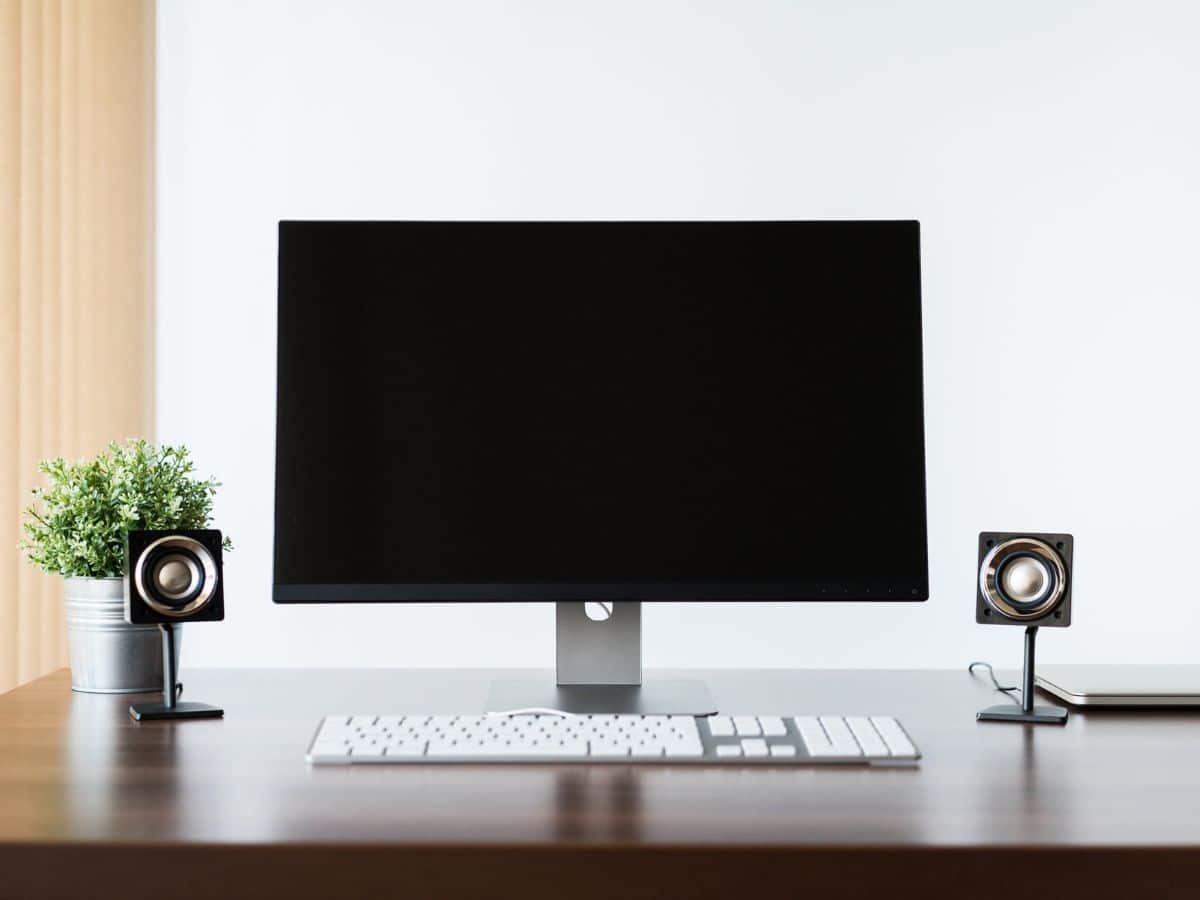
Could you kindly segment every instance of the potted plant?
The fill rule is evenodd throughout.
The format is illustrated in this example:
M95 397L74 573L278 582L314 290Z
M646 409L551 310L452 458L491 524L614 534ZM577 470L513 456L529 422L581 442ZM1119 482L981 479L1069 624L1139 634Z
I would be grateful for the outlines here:
M74 691L109 693L152 691L162 687L161 640L156 625L129 625L124 618L125 539L128 532L135 529L205 528L209 523L217 481L196 479L187 448L182 446L158 446L136 439L113 444L93 459L70 462L60 457L40 462L38 469L48 477L48 485L33 491L35 503L25 510L24 537L20 545L32 563L49 573L63 575L69 655Z

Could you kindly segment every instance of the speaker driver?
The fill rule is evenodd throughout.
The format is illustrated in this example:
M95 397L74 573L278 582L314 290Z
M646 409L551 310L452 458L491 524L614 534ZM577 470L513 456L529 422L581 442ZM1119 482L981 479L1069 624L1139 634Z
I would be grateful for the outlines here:
M202 543L184 535L172 535L154 540L138 556L132 569L138 594L149 607L162 615L177 618L188 617L205 607L215 594L219 578L217 564L211 552Z
M181 599L198 588L202 576L199 566L193 558L179 554L167 554L155 564L153 575L153 583L157 592L174 600Z
M1017 537L1002 542L991 548L982 561L979 572L980 590L985 602L1000 614L1009 618L1023 620L1038 618L1045 615L1055 608L1063 598L1067 581L1067 569L1060 555L1046 543L1033 537Z

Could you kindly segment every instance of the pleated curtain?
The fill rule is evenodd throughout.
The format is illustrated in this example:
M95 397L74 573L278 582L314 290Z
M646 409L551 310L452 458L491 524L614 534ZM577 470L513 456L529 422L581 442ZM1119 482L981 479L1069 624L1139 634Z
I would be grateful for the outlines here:
M0 691L67 664L60 579L35 571L18 551L20 513L40 479L35 466L41 457L92 455L112 439L152 435L153 387L153 214L154 0L0 0L0 429Z

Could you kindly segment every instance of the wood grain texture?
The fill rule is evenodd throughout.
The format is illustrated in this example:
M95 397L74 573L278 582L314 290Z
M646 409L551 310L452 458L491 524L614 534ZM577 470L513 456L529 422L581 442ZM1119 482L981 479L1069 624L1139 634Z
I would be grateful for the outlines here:
M974 712L997 698L964 672L858 671L662 672L675 677L705 677L721 707L729 711L890 713L900 716L926 756L919 770L630 766L453 766L309 768L302 754L321 716L332 712L479 711L493 675L530 676L529 672L204 670L185 673L186 697L225 706L225 720L135 724L124 713L131 698L70 694L67 673L55 672L0 698L0 897L159 896L165 883L175 897L316 897L361 896L706 897L768 887L789 897L818 888L829 897L868 896L903 878L912 897L1073 896L1194 896L1200 877L1200 775L1192 750L1200 741L1200 714L1189 712L1074 712L1064 728L975 723ZM133 879L134 871L160 874L165 881Z
M60 579L32 569L15 549L30 489L39 483L36 464L44 457L92 455L111 440L152 435L153 368L154 0L0 0L0 275L0 548L0 691L62 665L66 658Z

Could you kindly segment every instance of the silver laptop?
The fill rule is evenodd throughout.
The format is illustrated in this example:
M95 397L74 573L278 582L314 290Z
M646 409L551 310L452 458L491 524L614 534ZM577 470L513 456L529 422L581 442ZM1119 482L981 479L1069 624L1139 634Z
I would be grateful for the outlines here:
M1095 707L1200 706L1200 665L1046 665L1039 667L1036 680L1039 687L1069 704Z

